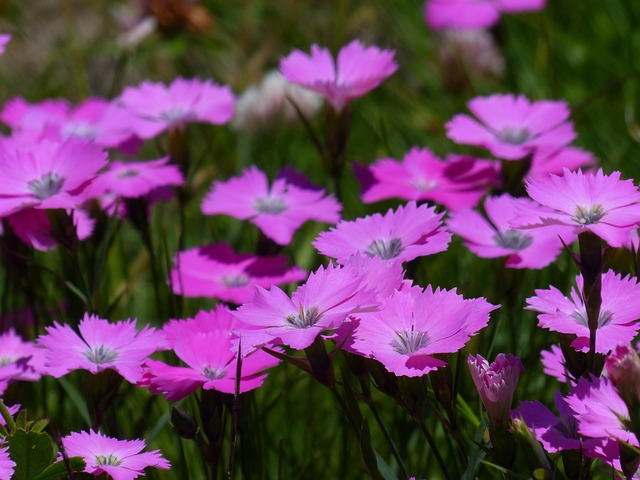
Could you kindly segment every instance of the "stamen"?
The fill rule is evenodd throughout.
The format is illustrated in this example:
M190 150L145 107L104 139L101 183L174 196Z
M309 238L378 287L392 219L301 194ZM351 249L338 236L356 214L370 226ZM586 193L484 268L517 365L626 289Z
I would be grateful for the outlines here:
M59 193L64 185L64 179L59 177L57 173L51 172L37 180L33 180L28 183L28 189L40 200L45 200Z
M118 357L118 352L109 349L103 345L101 345L92 348L88 351L82 354L91 362L97 365L114 362Z
M288 207L284 200L280 198L274 197L264 197L262 198L258 198L255 203L255 208L257 212L265 214L269 214L276 215L286 211Z
M300 313L296 315L290 315L286 317L286 321L294 327L297 328L308 328L314 326L320 319L322 315L318 312L318 308L315 306L307 310L303 310L301 306Z
M497 134L497 138L502 142L507 143L513 145L520 145L531 139L532 136L528 130L524 129L519 129L505 128Z
M530 246L533 240L531 236L525 234L517 230L508 230L504 232L498 232L493 238L498 246L508 249L515 250L522 250Z
M393 349L398 353L404 355L410 354L416 352L428 344L428 337L426 332L418 331L413 331L413 326L411 331L396 332L396 337L390 344Z
M383 259L390 259L398 257L403 250L402 242L398 237L390 240L376 240L371 243L364 253L371 257L377 256Z
M581 206L578 206L574 218L577 222L583 225L589 225L597 223L604 215L604 210L602 206L598 204L592 206L589 208Z
M249 277L244 274L240 273L236 274L223 275L221 278L221 282L224 286L229 288L246 286L249 282Z
M116 455L112 454L105 455L107 456L101 455L97 455L95 458L97 465L106 466L118 466L122 464L122 462Z
M203 368L201 372L203 376L204 376L209 380L218 380L223 378L226 376L226 372L224 370L220 370L215 368L213 368L207 365Z

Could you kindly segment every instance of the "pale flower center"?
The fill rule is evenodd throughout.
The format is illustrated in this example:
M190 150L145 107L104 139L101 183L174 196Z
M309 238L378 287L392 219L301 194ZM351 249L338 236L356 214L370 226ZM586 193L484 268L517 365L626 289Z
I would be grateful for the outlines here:
M6 366L14 363L19 359L17 357L0 357L0 367Z
M83 353L84 356L91 362L97 365L103 364L110 363L114 362L118 357L118 352L109 349L103 345L101 345L94 347L90 348L89 351Z
M64 179L58 176L58 174L54 172L50 172L39 179L30 181L28 184L28 189L40 200L45 200L59 193L64 185Z
M298 315L293 314L286 317L286 321L290 324L295 328L307 328L312 327L318 322L322 315L318 312L318 308L314 306L312 308L305 310L301 308Z
M167 123L172 123L182 119L186 116L187 110L183 108L179 107L175 107L161 113L159 116L159 119Z
M275 215L280 214L287 210L287 205L283 199L274 197L263 197L257 199L255 203L255 208L257 212L264 214L268 214Z
M497 134L497 137L501 142L513 145L520 145L524 143L530 139L531 135L529 131L525 129L509 128L505 128Z
M578 206L574 218L577 222L583 225L589 225L597 223L604 215L604 209L601 205L597 204L592 206L589 208L581 206Z
M396 336L391 342L390 345L396 353L403 355L407 355L416 352L428 344L428 337L426 332L418 331L414 331L412 326L412 331L395 332Z
M610 323L613 316L611 312L605 310L601 310L599 314L597 327L600 328L605 326ZM588 318L585 310L579 311L576 310L571 316L580 324L588 328Z
M409 181L410 186L422 192L423 192L435 189L439 185L435 180L431 180L424 178L416 178Z
M247 275L240 273L236 274L222 275L221 282L224 286L229 288L246 286L249 282L249 279Z
M220 370L216 368L211 367L207 365L201 371L202 375L208 379L209 380L218 380L224 378L226 374L224 370Z
M398 257L404 249L401 239L397 238L395 238L388 240L375 240L368 246L364 253L371 257L377 256L383 259L390 259Z
M527 235L526 235L519 231L515 230L508 230L504 232L499 232L493 237L497 245L504 248L514 250L522 250L531 245L533 238Z
M70 124L65 128L64 133L65 138L71 137L75 137L83 139L92 139L96 137L97 131L95 127L89 124L77 123L79 124Z
M106 455L97 455L95 458L96 464L102 466L121 466L122 462L116 455L112 454Z
M139 172L135 170L131 169L121 172L116 176L119 178L128 178L135 177L139 175Z

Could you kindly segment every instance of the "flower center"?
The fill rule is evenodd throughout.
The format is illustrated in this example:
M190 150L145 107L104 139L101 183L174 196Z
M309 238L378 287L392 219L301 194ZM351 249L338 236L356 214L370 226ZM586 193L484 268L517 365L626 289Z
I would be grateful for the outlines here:
M435 180L431 180L424 178L416 178L409 181L410 186L422 192L431 190L435 189L438 185Z
M83 139L92 139L96 137L97 131L95 127L89 124L78 123L78 124L68 124L64 130L64 137L67 138L71 137L75 137Z
M397 238L394 238L390 240L375 240L368 246L364 253L371 257L377 256L385 260L395 258L404 250L401 239Z
M520 145L531 139L531 135L529 131L525 129L519 129L505 128L497 134L497 137L501 142L514 145Z
M182 119L186 116L187 112L184 108L178 107L174 107L159 114L159 119L167 123L172 123Z
M255 203L255 208L259 213L276 215L281 213L287 210L287 205L283 199L274 197L264 197L262 198L258 198Z
M208 379L209 380L218 380L224 378L226 374L224 370L220 370L209 366L207 364L201 371L202 375Z
M226 287L232 288L233 287L239 287L246 286L249 282L249 278L244 274L241 273L237 274L222 275L221 279L221 283Z
M411 331L396 332L396 337L390 344L394 351L402 355L407 355L416 352L428 344L428 337L426 332L418 331L413 331L413 326Z
M102 466L118 466L122 464L122 461L118 457L113 454L106 455L97 455L95 458L96 464Z
M604 215L604 210L602 206L598 204L592 206L588 208L582 206L578 206L574 218L577 222L583 225L590 225L598 222Z
M19 359L17 357L0 357L0 367L6 366L14 363Z
M497 245L504 248L514 250L522 250L531 245L533 238L527 235L526 235L519 231L510 229L504 232L499 232L493 237Z
M318 322L322 315L318 312L318 308L315 306L311 308L306 310L300 309L300 313L296 315L293 314L286 317L286 321L290 324L295 328L307 328L312 327Z
M600 328L610 323L613 316L611 312L605 310L601 310L599 314L597 327ZM571 315L578 323L588 328L588 318L585 310L584 309L581 311L576 311Z
M93 347L88 351L82 354L91 362L97 365L114 362L118 357L118 352L109 349L103 345L98 345L100 346Z
M59 177L58 174L54 172L50 172L39 179L30 181L28 184L28 189L40 200L45 200L59 193L63 187L64 179Z
M129 169L122 172L118 173L117 177L120 178L128 178L135 177L139 175L138 171L131 169Z

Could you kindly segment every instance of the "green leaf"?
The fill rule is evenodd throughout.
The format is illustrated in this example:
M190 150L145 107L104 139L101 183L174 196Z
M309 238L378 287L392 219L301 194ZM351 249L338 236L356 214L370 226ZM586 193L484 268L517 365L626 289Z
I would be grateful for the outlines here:
M361 453L368 472L373 479L383 479L378 469L377 459L371 444L371 439L369 426L367 420L363 419L360 431L360 436L359 440Z
M19 413L16 419L16 426L18 429L27 430L27 414L26 410L22 409Z
M37 421L31 426L30 431L38 432L42 432L46 427L48 424L48 420L44 419L42 419Z
M483 418L474 436L474 440L468 457L466 470L461 480L473 480L475 477L475 472L478 466L484 459L486 455L486 451L482 448L481 444L483 435L487 427L487 420Z
M19 430L7 437L9 448L10 457L16 464L13 478L16 480L35 480L41 472L47 468L53 459L53 446L50 438L47 434L40 432L27 432L23 430Z
M69 474L67 466L63 460L61 460L47 467L41 474L37 476L35 480L59 480L63 478L67 478ZM84 471L86 464L82 457L71 457L67 459L72 471L77 472Z
M68 379L63 377L58 379L59 382L68 395L70 399L76 407L80 415L87 425L91 427L91 421L88 410L85 400L82 395Z

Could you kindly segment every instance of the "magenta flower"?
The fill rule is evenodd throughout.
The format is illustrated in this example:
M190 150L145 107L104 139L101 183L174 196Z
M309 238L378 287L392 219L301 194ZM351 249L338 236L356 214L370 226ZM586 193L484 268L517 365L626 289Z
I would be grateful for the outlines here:
M590 152L574 147L565 147L548 151L540 150L535 153L532 160L531 166L526 176L527 181L538 180L544 180L548 178L549 174L562 175L565 168L569 170L575 170L581 167L587 167L595 165L597 161L595 157Z
M509 418L509 410L520 375L524 372L524 367L518 358L510 354L506 355L501 353L497 356L495 361L490 364L478 354L475 358L469 354L468 363L472 378L493 427L507 428Z
M84 369L96 374L105 369L114 369L129 382L134 384L138 382L142 375L142 364L154 351L166 348L163 336L153 328L146 326L141 330L137 330L134 321L130 320L111 323L94 315L85 314L78 326L80 336L67 325L61 325L54 321L54 327L46 327L47 334L38 338L38 343L46 349L47 373L55 377L61 377L74 370Z
M362 200L367 203L393 198L418 201L423 200L433 201L454 210L475 206L491 185L497 184L499 178L495 163L464 156L453 156L444 161L435 156L429 149L413 147L405 156L401 162L391 158L379 159L366 170L371 179L363 185Z
M484 207L488 220L475 210L467 209L451 213L447 223L447 228L464 239L466 247L480 257L485 258L507 257L506 266L512 268L525 268L538 269L543 268L553 262L559 254L562 248L560 237L569 245L575 238L570 228L558 226L552 229L520 230L512 228L509 221L515 218L519 203L536 209L536 204L529 199L512 197L508 194L504 194L498 197L489 197L485 200Z
M341 111L349 101L365 94L379 85L396 71L398 67L394 60L395 51L389 50L383 50L377 47L365 47L359 40L355 40L341 49L335 63L330 51L315 44L311 46L311 54L307 55L299 50L295 50L287 57L280 60L280 71L287 80L319 93L328 100L336 111Z
M116 102L135 116L130 126L139 137L144 139L153 138L168 129L183 128L188 122L200 122L218 125L227 123L232 119L234 111L234 99L231 89L227 86L219 86L209 80L203 81L196 79L192 80L177 78L168 87L163 84L146 81L136 87L127 87Z
M511 412L512 418L522 418L526 425L534 434L536 438L543 446L548 453L556 453L563 450L574 450L583 449L588 457L595 457L596 448L602 444L601 440L589 438L583 438L578 434L576 419L573 412L559 391L556 391L554 398L556 407L560 415L559 417L552 413L548 408L538 401L532 402L522 402L519 409Z
M31 247L41 251L47 251L58 246L52 231L50 222L44 210L33 208L25 208L7 217L7 221L18 238ZM79 240L84 240L90 237L94 230L95 220L90 217L82 208L71 210L67 210L67 214L71 215L72 221L76 229L76 233Z
M26 342L11 329L0 336L0 396L4 393L9 383L16 381L38 381L45 371L45 351L37 346L32 342Z
M574 413L577 420L579 433L594 438L610 438L626 442L638 447L638 442L634 434L627 429L626 425L630 420L629 412L627 406L610 380L605 377L598 378L593 376L588 380L582 377L565 400Z
M158 450L140 453L146 446L144 440L119 440L92 430L88 431L74 432L62 438L62 444L68 457L79 456L85 460L86 464L85 472L98 476L105 473L115 480L132 480L140 476L144 476L144 468L151 467L166 469L170 468L169 462L163 458Z
M617 346L631 343L640 328L640 285L631 276L623 277L611 270L602 275L602 303L599 316L596 338L596 352L606 354ZM582 278L580 274L576 278L577 288L573 287L570 298L565 297L559 290L552 286L547 290L535 290L536 296L527 299L527 309L539 312L538 318L540 327L566 334L572 334L578 336L571 344L577 350L585 352L589 351L589 340L590 336L585 305L581 295L583 284Z
M620 172L614 172L608 176L600 169L594 174L585 174L581 171L574 172L564 169L563 176L550 175L546 180L531 180L526 183L527 191L531 198L546 208L546 212L531 208L519 208L517 218L511 222L514 226L522 228L533 228L551 225L565 225L573 227L576 234L589 231L606 241L611 247L619 247L628 242L630 233L640 221L640 193L631 180L620 180Z
M5 50L6 45L8 44L12 37L10 34L0 34L0 54L3 54Z
M99 146L74 139L69 139L61 143L46 140L36 144L23 143L9 139L0 144L0 176L3 180L0 189L0 217L9 215L27 207L42 209L71 209L77 207L84 199L82 193L106 162L106 154Z
M275 285L269 291L257 286L252 301L241 306L233 315L256 330L243 330L240 335L246 351L250 351L250 347L257 347L269 344L283 344L300 351L310 346L319 334L337 329L349 315L361 311L369 310L376 307L375 292L363 287L363 279L351 266L337 267L330 264L327 268L321 267L310 275L306 283L298 288L290 297Z
M302 185L298 178L299 174L293 175L288 172L282 172L270 187L265 173L254 166L244 170L241 176L233 178L225 182L215 181L203 201L201 209L205 215L225 214L243 220L249 220L255 225L269 238L280 245L289 245L296 230L307 221L312 220L329 223L336 223L340 218L341 205L334 197L325 195L325 191L314 187Z
M98 176L91 186L91 196L97 196L112 193L125 198L139 198L147 195L157 188L171 186L184 186L184 178L178 167L174 165L168 165L169 157L165 157L160 159L142 162L127 162L111 161L104 172Z
M267 288L276 285L296 282L307 278L307 272L297 267L288 267L288 259L283 256L262 257L249 254L237 254L227 243L217 243L180 252L174 258L174 267L171 272L171 286L175 294L190 297L207 297L240 304L250 301L253 296L255 284Z
M10 458L9 453L9 446L5 446L0 448L0 480L11 480L13 477L14 470L16 463Z
M219 303L214 310L208 311L200 310L193 318L179 319L171 319L163 326L162 331L168 344L169 348L173 348L177 339L184 334L199 333L205 333L213 331L225 331L231 333L231 337L236 337L235 331L246 328L246 325L233 316L229 308Z
M488 323L490 312L498 307L490 304L481 298L466 300L454 290L449 291L429 286L423 291L416 286L407 291L397 291L383 300L379 311L358 315L360 322L353 332L354 340L350 347L359 354L373 358L381 362L387 370L397 375L414 377L424 375L444 365L444 361L435 357L436 354L458 352L468 340Z
M517 13L541 10L546 5L546 0L427 0L424 9L425 18L429 27L435 30L448 29L475 29L492 27L497 23L502 13Z
M565 366L565 358L560 346L556 345L552 345L550 350L541 350L541 365L542 363L544 373L555 378L562 383L568 383L572 385L575 383L569 373L567 368Z
M336 259L339 263L343 263L350 257L358 252L371 256L377 256L386 260L409 261L417 257L429 255L446 250L452 235L443 229L441 221L443 214L436 213L435 208L425 205L417 206L415 202L410 202L406 205L395 210L390 209L384 216L378 213L351 221L341 221L333 228L327 232L321 232L313 244L320 253Z
M525 97L521 95L517 97L511 94L497 94L487 97L477 97L468 102L468 107L478 120L464 114L455 115L446 125L447 136L457 143L480 146L487 149L496 157L507 160L518 160L541 149L558 149L572 142L575 137L573 126L568 120L570 114L567 104L561 101L545 101L531 102Z

